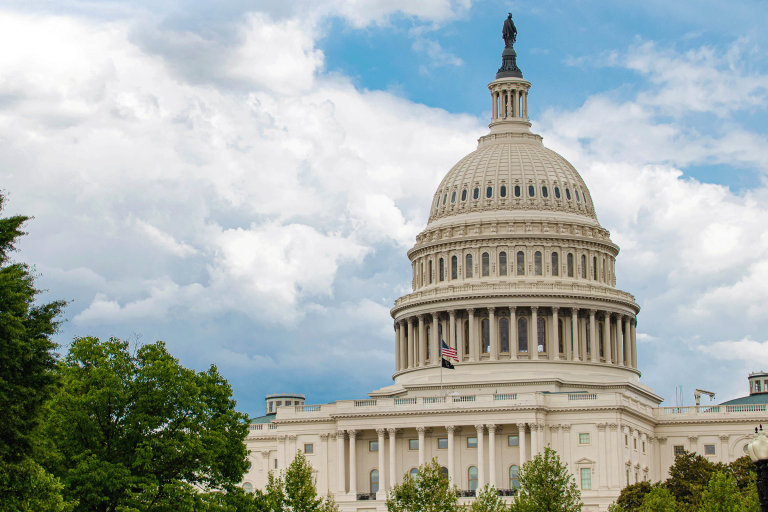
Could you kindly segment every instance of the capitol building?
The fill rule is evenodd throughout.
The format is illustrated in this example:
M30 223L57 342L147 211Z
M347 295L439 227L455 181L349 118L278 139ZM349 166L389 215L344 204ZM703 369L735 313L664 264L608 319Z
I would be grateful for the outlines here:
M467 502L477 489L491 483L505 496L514 495L519 467L550 445L568 467L581 491L584 511L605 511L628 483L664 480L676 454L686 449L716 462L730 462L744 455L755 424L768 421L768 374L750 374L750 395L726 404L683 407L659 407L663 399L641 381L636 332L640 309L631 293L618 288L615 263L620 251L600 222L586 182L566 159L544 146L541 136L531 132L528 111L530 85L518 68L513 48L504 49L502 67L488 86L491 100L490 132L479 139L477 148L448 171L434 193L427 224L408 253L412 268L412 292L397 299L392 310L394 351L393 382L363 398L316 405L305 404L303 394L268 395L266 415L253 420L246 440L251 464L242 484L246 490L265 487L269 471L283 471L299 450L307 454L320 495L331 492L342 511L384 511L388 489L434 457ZM442 368L441 339L457 354L449 359L455 369Z

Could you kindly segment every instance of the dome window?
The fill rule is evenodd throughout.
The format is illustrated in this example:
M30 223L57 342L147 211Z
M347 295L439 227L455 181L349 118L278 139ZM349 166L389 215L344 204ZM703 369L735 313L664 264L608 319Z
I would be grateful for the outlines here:
M515 185L514 190L515 197L520 197L521 195L521 189L519 185Z
M535 197L535 188L533 185L529 185L528 190L529 197Z
M580 202L580 198L578 190L575 190L575 194L577 202Z
M542 189L542 194L544 198L548 198L548 188L545 186L543 186Z
M461 201L465 201L467 198L467 191L465 188L462 192L461 199Z
M455 203L456 197L456 192L455 190L452 194L451 199L451 203Z
M566 189L566 198L569 200L573 199L571 197L571 195L570 191L567 187Z
M447 200L448 195L447 192L444 196L443 203L443 205L445 205Z
M505 185L502 185L500 189L500 196L502 197L506 197L507 195L507 189Z
M491 198L492 196L492 187L490 186L488 186L486 190L486 198Z
M475 188L473 192L473 199L476 200L479 198L479 188Z
M559 187L556 186L554 190L555 190L555 197L558 199L562 198L561 197L561 195Z

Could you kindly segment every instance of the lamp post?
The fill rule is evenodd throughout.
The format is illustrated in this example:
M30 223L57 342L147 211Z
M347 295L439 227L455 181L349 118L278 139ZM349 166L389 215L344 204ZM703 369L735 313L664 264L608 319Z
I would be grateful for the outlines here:
M748 454L755 465L757 476L756 483L758 491L759 500L762 512L768 512L768 439L762 429L762 424L759 431L755 427L755 435L753 440L748 446Z

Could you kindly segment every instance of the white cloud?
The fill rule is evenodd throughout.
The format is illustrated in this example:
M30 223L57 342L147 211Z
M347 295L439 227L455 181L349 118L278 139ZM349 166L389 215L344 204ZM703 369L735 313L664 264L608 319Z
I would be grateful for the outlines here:
M707 354L713 358L723 360L733 360L746 362L755 371L768 365L768 341L760 342L747 338L737 341L719 341L710 345L702 346L698 346L697 349Z
M138 230L142 232L150 238L155 244L173 254L182 258L191 255L198 253L194 248L183 242L177 242L172 236L145 222L137 218L134 222Z
M424 53L428 58L426 64L431 67L439 67L448 65L457 66L461 66L464 62L452 53L447 51L436 41L422 37L418 37L414 42L412 46L413 50L419 53Z

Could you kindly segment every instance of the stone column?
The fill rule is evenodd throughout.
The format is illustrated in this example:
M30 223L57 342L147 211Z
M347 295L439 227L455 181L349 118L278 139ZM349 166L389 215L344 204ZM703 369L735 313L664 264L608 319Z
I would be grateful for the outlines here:
M590 328L590 343L591 361L595 362L599 360L599 355L597 345L597 340L596 317L595 319L596 310L593 309L589 310Z
M483 436L484 425L480 424L475 426L477 433L477 447L478 481L478 490L483 488L485 484L484 459L484 440Z
M624 319L624 341L623 339L624 353L626 362L626 366L633 367L632 355L631 354L631 345L630 320L628 316L625 316Z
M454 485L458 485L454 475L455 464L454 457L454 436L455 426L446 426L447 433L448 437L448 456L447 467L449 474L449 482Z
M520 116L526 119L527 119L527 92L525 92L523 96L523 112Z
M345 432L342 430L336 432L337 448L337 458L338 480L338 493L346 493L346 481L345 458L346 457L345 450Z
M320 446L320 468L318 476L318 494L326 494L330 491L328 469L328 441L329 433L320 433L319 437L321 441Z
M618 438L617 433L618 425L615 423L608 424L610 431L607 435L608 437L607 445L608 449L608 453L612 453L621 452L620 447L617 443ZM620 485L617 480L617 474L621 469L614 466L616 462L615 457L608 457L608 484L610 488L616 488Z
M490 360L497 360L498 358L499 349L497 339L497 328L495 320L495 307L488 307L489 315L489 324Z
M295 459L297 452L297 436L295 435L290 435L289 437L288 435L289 443L289 457L291 462Z
M572 308L571 321L571 327L573 339L572 341L573 343L572 360L580 360L579 342L580 343L578 327L578 308Z
M405 370L407 367L407 333L406 322L403 318L400 322L400 364L401 370Z
M389 469L388 490L394 486L397 482L396 463L396 429L392 428L387 429L389 436L389 455L390 459L389 464Z
M531 360L532 359L539 359L538 342L538 315L537 317L538 310L538 306L531 307L532 313L531 329L530 330L532 334L529 338L529 347L528 347Z
M488 425L489 441L489 484L494 487L497 487L496 478L496 452L495 437L496 425L492 424Z
M448 331L448 338L446 341L449 347L458 348L454 345L456 345L456 332L455 334L456 326L456 310L449 310Z
M378 460L379 482L379 493L382 493L382 497L388 490L385 482L385 454L384 450L386 429L381 428L376 430L378 438Z
M285 443L286 445L287 436L277 436L278 446L277 452L278 466L279 469L283 469L287 467L286 460L286 448Z
M492 99L492 117L495 121L497 118L497 95L496 91L491 93Z
M603 338L605 361L606 363L611 364L612 362L612 355L611 348L612 342L610 334L610 312L605 312L603 326Z
M510 306L510 338L509 336L510 344L510 357L513 361L518 358L518 352L519 348L518 343L518 330L516 314L516 306Z
M518 423L517 426L518 430L519 458L519 462L518 466L520 467L527 461L526 436L526 423Z
M562 435L563 451L564 462L568 467L569 471L573 474L575 474L574 471L571 458L571 449L570 436L571 424L561 424L562 431Z
M531 460L538 454L538 440L539 428L538 424L532 423L534 424L529 424L531 431Z
M560 344L559 321L558 316L559 308L554 307L552 308L553 314L553 333L554 347L553 351L554 355L553 360L560 360L560 355L559 348Z
M456 337L457 347L457 356L460 361L464 361L464 357L469 355L465 353L465 346L463 323L463 315L459 315L459 325L457 328Z
M637 368L637 357L636 334L636 325L637 321L636 318L631 321L630 325L631 343L631 347L632 367Z
M477 352L475 330L475 325L474 316L475 308L468 308L469 322L469 346L470 350L469 359L472 363L477 360Z
M432 358L429 363L433 366L440 366L440 359L438 356L439 352L438 348L438 344L440 341L437 337L437 326L440 321L438 317L437 313L432 313L432 339L428 342L432 344Z
M662 474L661 455L661 445L666 445L667 441L667 437L658 437L657 449L656 453L657 473L657 481L661 480L663 476Z
M729 440L729 435L723 435L719 437L721 443L720 454L720 461L725 464L729 464L729 448L728 444Z
M415 367L414 335L414 321L413 317L407 318L407 347L408 363L407 367L410 369Z
M549 425L549 427L551 438L551 448L562 455L562 447L559 441L560 424L555 425Z
M418 366L422 367L426 366L426 352L427 354L426 346L428 342L425 336L425 332L424 315L419 313L418 318L418 352L419 350Z
M349 494L356 496L357 492L357 483L356 460L356 437L357 433L356 430L348 430L349 440L349 471L350 477Z
M625 365L623 340L621 323L622 325L622 315L618 314L616 318L615 328L616 332L617 350L617 365L621 366Z
M400 357L401 359L400 348L400 333L399 322L395 322L395 342L396 356L395 360L396 364L396 372L400 371L401 367L401 362Z
M418 435L418 444L419 442L418 451L418 461L419 466L423 466L425 463L425 436L426 428L421 426L416 428Z
M599 463L598 471L599 489L605 489L607 486L607 480L608 472L607 465L606 428L607 424L603 423L597 424L598 432Z
M695 453L701 454L701 450L699 450L698 443L698 436L689 436L688 438L690 443L689 450L690 452Z

